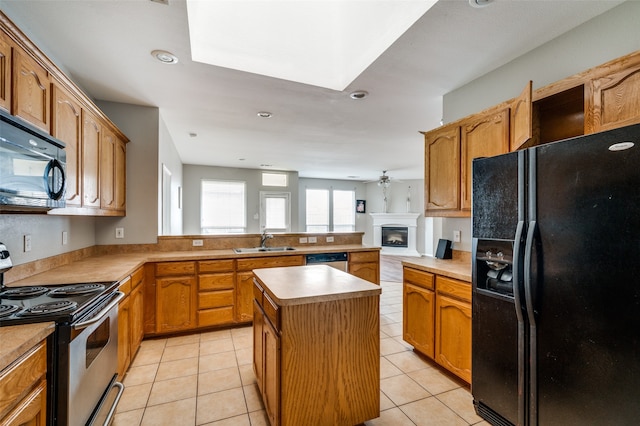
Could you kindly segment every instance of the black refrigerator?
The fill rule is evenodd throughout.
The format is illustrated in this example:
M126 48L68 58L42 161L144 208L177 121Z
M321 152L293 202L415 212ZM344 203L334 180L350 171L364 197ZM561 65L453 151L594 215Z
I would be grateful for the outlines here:
M472 393L477 413L493 425L628 425L640 423L640 124L552 143L495 157L473 160L472 259L473 293L472 342Z

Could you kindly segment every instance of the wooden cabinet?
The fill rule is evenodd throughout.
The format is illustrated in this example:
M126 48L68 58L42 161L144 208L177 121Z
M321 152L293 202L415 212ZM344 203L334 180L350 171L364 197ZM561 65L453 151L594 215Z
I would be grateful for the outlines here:
M510 151L514 151L524 146L530 142L533 136L532 99L532 90L533 82L529 81L519 96L514 99L511 103L510 110Z
M0 425L47 425L47 383L46 379L47 367L47 352L46 343L43 341L30 350L9 366L0 372Z
M253 294L253 269L292 266L300 266L304 264L304 257L301 255L292 255L288 256L261 257L249 258L242 258L237 260L236 295L236 322L249 322L253 320L253 306L252 302Z
M442 366L467 382L471 383L471 284L405 266L403 270L403 339L414 346L415 350L433 359Z
M221 325L234 323L235 287L235 260L231 259L219 260L202 261L198 262L198 316L197 323L199 327Z
M174 332L192 329L196 327L197 319L196 315L197 309L197 283L195 275L195 262L165 262L156 264L156 332L161 333Z
M99 178L100 166L100 143L102 132L102 126L94 115L90 111L82 110L82 162L83 166L82 171L82 192L83 196L82 207L100 207L100 182Z
M263 282L257 279L254 295L254 355L253 362L256 378L271 426L284 426L314 424L333 425L354 425L379 416L380 355L379 350L379 295L334 300L306 301L302 304L282 305L274 302L268 294Z
M13 57L12 80L13 83L11 97L12 101L12 114L16 116L20 117L46 132L50 132L50 81L48 72L37 62L33 59L23 50L15 45L12 52Z
M587 96L586 94L588 116L586 133L590 133L602 131L633 124L640 123L640 53L639 55L627 57L623 65L610 68L619 70L609 72L605 75L592 79L587 87Z
M460 207L460 129L458 125L444 127L425 134L425 202L426 210L438 212L447 211L458 211Z
M100 141L100 208L107 210L111 210L124 211L126 207L126 145L111 131L105 128Z
M435 294L434 275L430 273L416 270L404 267L403 270L403 339L416 348L416 350L433 359L435 358Z
M11 72L12 44L9 39L4 33L0 32L0 107L6 111L11 112L11 88L12 84L11 79Z
M348 255L348 272L353 275L371 282L375 284L380 284L380 270L379 251L362 252L350 252Z
M462 181L461 190L461 209L470 211L472 203L471 199L472 193L472 163L473 159L483 157L489 157L509 152L510 141L509 136L509 110L505 109L499 112L490 114L476 118L461 126L461 177Z
M66 90L59 85L54 83L52 87L52 121L51 134L65 143L66 163L66 202L67 206L81 207L82 201L82 114L79 101Z
M127 296L119 302L118 311L118 377L123 378L131 362L131 305L131 300L130 296L131 288L131 281L129 277L120 284L119 290Z
M130 296L130 355L132 361L139 348L144 337L144 299L143 295L145 274L143 266L134 272L131 276L131 284L132 288Z
M435 339L436 361L444 367L469 383L471 382L471 322L472 318L471 297L471 286L467 283L439 276L436 279L437 294L436 299L436 332Z

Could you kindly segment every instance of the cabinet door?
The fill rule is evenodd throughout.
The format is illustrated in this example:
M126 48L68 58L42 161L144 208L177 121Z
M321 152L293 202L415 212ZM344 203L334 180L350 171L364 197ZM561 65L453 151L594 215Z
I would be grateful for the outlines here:
M269 321L265 321L263 327L264 350L263 391L263 399L265 406L265 410L272 426L276 426L279 424L280 410L280 339L275 330Z
M157 303L156 310L157 332L168 332L192 329L196 327L196 313L197 309L196 290L196 281L195 277L178 277L162 278L156 279Z
M264 388L263 373L264 369L263 330L265 319L265 317L257 301L254 298L253 305L253 365L254 373L256 377L256 381L261 393L264 393Z
M52 85L52 121L51 134L65 143L66 161L66 205L77 207L81 206L82 200L81 190L82 186L82 159L81 155L82 131L82 123L81 108L77 100L64 89L56 84Z
M130 305L131 297L129 296L120 302L118 310L118 375L121 379L126 372L130 364L131 358L131 339L130 326L131 328L130 319Z
M379 284L379 263L368 262L370 263L349 263L348 270L349 268L349 273L355 276L371 282L375 284Z
M20 117L48 133L50 130L50 85L49 76L46 70L20 48L14 46L13 53L13 74L12 78L13 82L12 91L12 114Z
M46 381L42 380L24 399L20 401L18 406L4 418L0 419L0 424L11 426L17 425L26 426L39 426L48 424L46 415L47 407L47 390Z
M100 207L103 209L112 210L116 208L115 191L115 167L116 141L115 134L103 126L103 132L100 141L100 167L99 171L100 193Z
M435 296L434 292L405 282L403 296L403 339L412 345L416 350L433 359L435 355L435 339L434 334L435 330L434 317L435 308L434 304L435 300Z
M490 114L474 119L470 122L461 126L462 130L461 136L462 156L462 195L461 208L465 210L471 210L472 159L482 157L491 157L509 152L509 108L498 113Z
M130 298L130 344L131 346L130 350L131 360L133 358L139 348L144 336L144 322L143 287L141 283L131 291Z
M5 34L0 32L0 108L10 112L11 108L11 68L12 44L9 39Z
M425 207L427 212L434 212L450 210L459 210L460 205L460 129L457 125L435 130L425 134Z
M533 118L532 89L532 82L530 80L519 96L515 98L510 109L510 151L514 151L521 147L531 140L533 133Z
M126 143L122 140L116 137L115 156L115 173L114 177L115 201L115 209L122 212L126 212Z
M241 322L247 322L253 320L253 311L252 307L253 293L253 279L254 277L253 272L239 272L237 275L236 298L236 321Z
M436 359L438 363L469 383L471 379L471 325L472 311L470 303L438 294L436 298L436 336L435 341Z
M83 109L82 114L82 162L83 166L82 175L82 181L83 207L100 207L100 202L99 182L100 152L100 142L102 131L102 127L93 114Z
M592 80L589 89L590 93L587 97L587 109L589 118L585 124L587 134L607 130L633 124L640 123L640 63L636 63L622 70L600 78Z

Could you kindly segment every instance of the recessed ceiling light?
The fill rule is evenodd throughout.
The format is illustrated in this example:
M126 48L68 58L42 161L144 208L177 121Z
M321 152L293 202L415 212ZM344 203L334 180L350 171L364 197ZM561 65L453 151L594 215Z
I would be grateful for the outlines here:
M197 137L197 133L193 132L189 132L189 136L193 138Z
M368 92L367 91L359 90L360 91L355 91L350 93L350 98L357 100L363 99L368 96Z
M273 167L273 165L271 164L260 164L260 167Z
M469 4L473 7L478 8L482 8L488 6L489 4L492 0L469 0Z
M178 63L178 58L170 52L162 50L155 50L151 52L151 55L159 61L165 64L174 64Z
M270 112L265 111L261 111L257 113L257 116L261 118L271 118L273 114Z
M355 175L351 175L346 177L349 179L356 179L360 177Z

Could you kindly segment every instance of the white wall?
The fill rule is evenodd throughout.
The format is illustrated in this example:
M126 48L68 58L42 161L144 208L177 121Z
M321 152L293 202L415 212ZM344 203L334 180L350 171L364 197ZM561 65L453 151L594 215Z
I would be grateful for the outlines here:
M443 114L445 122L450 122L482 110L518 95L529 80L533 81L535 89L630 53L640 49L640 26L637 21L640 16L640 1L627 1L621 5L587 22L499 68L443 96ZM454 249L471 251L471 219L442 218L442 224L436 224L434 234L441 233L441 238L453 240L452 230L461 230L462 241L458 244L454 243Z
M183 166L180 157L166 125L160 113L159 128L159 160L158 164L159 180L159 204L158 235L181 235L183 231L182 205L180 200L183 187ZM170 204L168 208L170 212L170 229L168 233L163 232L162 211L163 211L162 184L163 165L168 168L171 172Z
M97 218L96 225L96 244L100 245L115 244L152 244L157 242L159 200L157 188L159 184L158 173L159 127L159 113L157 108L110 102L100 102L96 103L130 140L127 146L126 217L106 218ZM115 239L115 227L123 227L125 231L125 239Z

